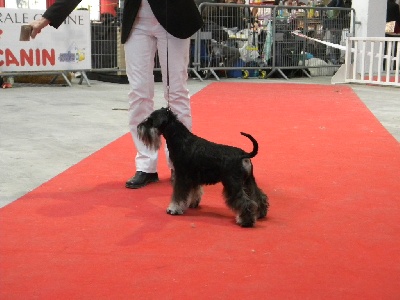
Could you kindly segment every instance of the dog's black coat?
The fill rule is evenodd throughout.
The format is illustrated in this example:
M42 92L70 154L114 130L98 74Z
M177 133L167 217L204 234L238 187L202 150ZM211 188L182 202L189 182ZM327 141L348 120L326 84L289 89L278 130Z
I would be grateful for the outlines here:
M159 149L161 144L159 136L163 135L166 141L170 158L174 166L175 178L173 185L172 201L167 210L168 214L182 214L187 207L198 207L202 194L201 186L221 182L224 187L224 197L228 206L237 213L237 223L244 227L250 227L254 225L257 218L262 218L266 216L268 208L268 198L257 185L253 173L253 167L250 159L258 153L258 143L250 134L241 133L253 142L253 151L248 153L239 148L215 143L206 140L193 134L178 120L176 115L169 109L162 108L154 111L151 115L138 125L138 136L148 148Z

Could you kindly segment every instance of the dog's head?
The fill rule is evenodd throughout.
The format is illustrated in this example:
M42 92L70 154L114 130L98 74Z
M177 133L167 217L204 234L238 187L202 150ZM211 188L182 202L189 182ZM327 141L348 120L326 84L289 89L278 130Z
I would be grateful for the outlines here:
M139 139L149 148L154 150L158 150L161 145L161 141L160 137L163 133L164 128L166 127L170 119L173 114L169 108L163 108L156 110L152 113L144 120L137 126L137 130Z

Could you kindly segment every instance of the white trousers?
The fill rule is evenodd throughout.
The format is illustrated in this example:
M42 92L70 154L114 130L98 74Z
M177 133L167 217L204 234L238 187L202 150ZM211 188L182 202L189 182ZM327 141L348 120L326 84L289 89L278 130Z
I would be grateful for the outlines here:
M187 87L190 39L178 39L169 34L158 22L155 18L137 18L133 26L131 34L124 46L125 50L126 70L130 86L128 115L129 119L129 126L137 152L135 160L136 166L136 170L151 173L157 172L158 152L150 150L137 138L137 125L147 117L154 109L154 78L153 73L155 53L157 49L162 72L162 78L164 90L164 98L168 101L167 84L167 45L168 47L169 89L169 104L172 111L177 114L180 121L191 131L192 123L189 92ZM172 168L172 166L169 161L169 167ZM167 156L168 158L168 150L166 149Z

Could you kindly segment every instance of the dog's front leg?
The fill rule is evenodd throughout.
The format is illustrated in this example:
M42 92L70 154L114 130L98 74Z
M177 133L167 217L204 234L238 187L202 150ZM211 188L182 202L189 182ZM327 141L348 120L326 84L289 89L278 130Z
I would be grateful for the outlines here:
M183 184L179 184L179 179L178 181L176 177L174 184L172 198L170 203L167 209L167 213L173 215L182 215L184 212L188 207L188 197L190 192L190 188L189 188Z
M169 205L166 211L167 211L168 214L173 215L182 215L184 212L186 208L186 204L183 202L177 203L173 200L172 200Z
M199 206L203 193L203 189L201 185L199 185L192 189L189 195L188 204L189 207L192 208L196 208Z

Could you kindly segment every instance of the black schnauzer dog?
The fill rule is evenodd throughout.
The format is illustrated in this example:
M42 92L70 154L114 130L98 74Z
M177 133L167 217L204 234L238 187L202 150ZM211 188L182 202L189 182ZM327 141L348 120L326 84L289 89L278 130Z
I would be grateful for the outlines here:
M145 145L151 149L158 150L161 145L160 135L164 136L169 151L169 155L174 167L173 193L171 202L166 213L173 215L181 215L188 207L195 208L199 205L202 195L202 185L209 185L221 182L223 186L223 193L227 204L236 214L236 222L243 227L251 227L255 225L257 219L266 217L268 207L268 197L257 185L253 173L253 167L250 159L257 155L258 149L258 143L250 134L241 133L253 142L253 151L248 153L239 148L210 142L193 134L178 120L176 115L168 108L162 108L155 111L137 126L138 135Z

